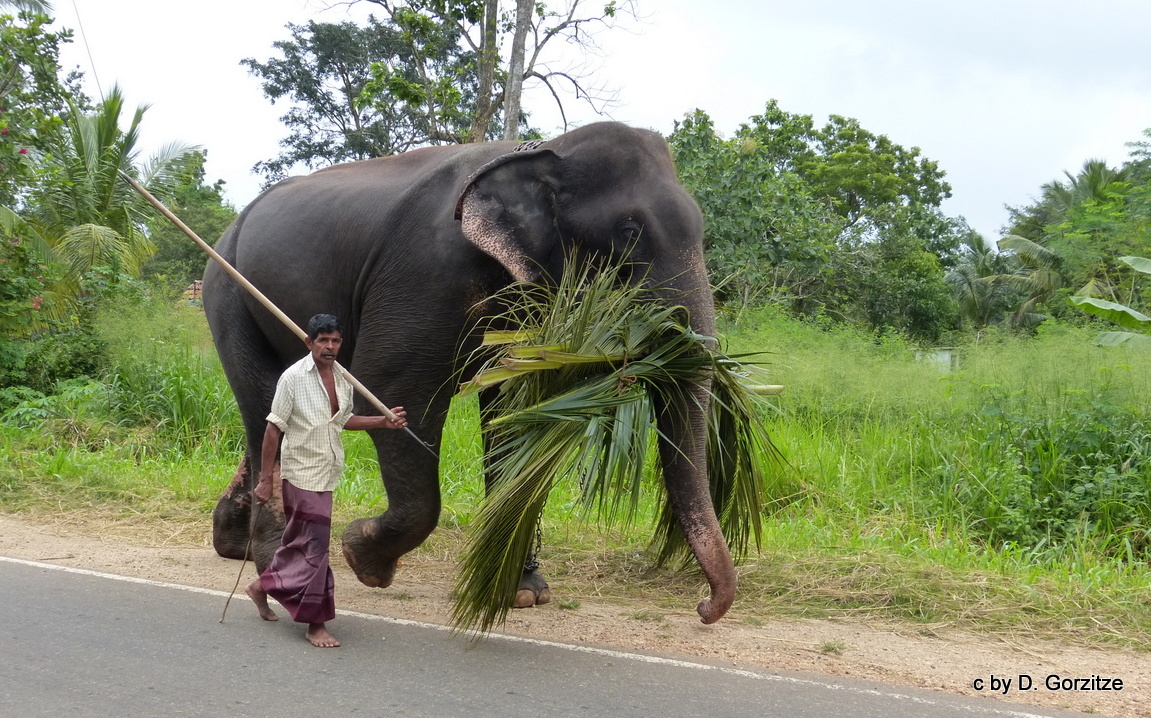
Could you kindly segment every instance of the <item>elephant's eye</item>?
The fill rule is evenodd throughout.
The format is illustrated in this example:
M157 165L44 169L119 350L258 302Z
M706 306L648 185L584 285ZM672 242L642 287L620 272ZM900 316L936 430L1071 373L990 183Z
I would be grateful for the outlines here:
M639 240L643 230L642 225L630 218L629 218L621 224L619 234L628 244L633 244Z

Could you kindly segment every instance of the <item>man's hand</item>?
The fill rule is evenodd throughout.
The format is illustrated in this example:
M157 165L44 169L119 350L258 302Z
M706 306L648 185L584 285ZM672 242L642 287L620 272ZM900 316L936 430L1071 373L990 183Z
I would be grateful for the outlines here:
M259 481L253 492L257 502L261 505L266 504L270 499L272 495L272 481L270 477L261 476Z
M392 409L395 418L384 417L383 427L390 429L401 429L407 426L407 414L405 409L401 406L397 406Z

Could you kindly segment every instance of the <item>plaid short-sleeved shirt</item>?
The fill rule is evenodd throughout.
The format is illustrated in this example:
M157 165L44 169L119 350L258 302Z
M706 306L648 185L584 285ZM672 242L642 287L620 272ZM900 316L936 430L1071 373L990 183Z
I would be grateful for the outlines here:
M333 491L338 484L344 463L344 452L340 435L352 412L353 388L338 369L335 373L335 384L339 409L335 415L331 415L330 402L312 355L309 353L281 374L267 420L280 428L284 435L281 450L281 476L298 488L311 491Z

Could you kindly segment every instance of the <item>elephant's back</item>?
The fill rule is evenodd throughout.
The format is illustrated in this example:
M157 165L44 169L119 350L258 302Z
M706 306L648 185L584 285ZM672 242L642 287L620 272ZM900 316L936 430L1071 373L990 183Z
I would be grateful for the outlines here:
M445 287L437 292L450 292L458 276L469 265L488 261L463 238L454 210L464 184L477 168L515 146L506 142L426 148L399 155L331 166L306 176L294 177L272 186L248 206L219 244L220 251L247 278L299 324L318 311L356 317L370 292L387 286L396 294L430 300L428 287ZM249 312L276 345L294 346L293 340L248 298L243 298Z
M262 265L275 258L282 261L285 245L291 251L323 255L335 252L350 261L363 262L383 244L399 238L399 233L454 220L455 202L470 173L490 159L508 150L500 142L471 145L421 148L403 154L331 166L305 176L291 178L269 188L246 209L242 225L235 234L236 260L240 265Z

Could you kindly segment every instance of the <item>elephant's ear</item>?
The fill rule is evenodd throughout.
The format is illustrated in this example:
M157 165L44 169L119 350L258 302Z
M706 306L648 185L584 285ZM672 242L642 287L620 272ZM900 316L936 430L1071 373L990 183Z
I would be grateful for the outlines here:
M493 160L476 171L465 183L456 207L456 219L460 219L464 236L480 249L501 263L517 281L534 282L540 278L541 270L557 247L555 200L556 172L560 158L550 149L537 149L510 153Z

